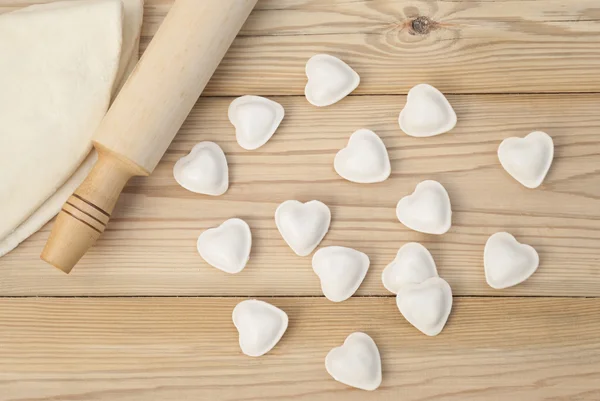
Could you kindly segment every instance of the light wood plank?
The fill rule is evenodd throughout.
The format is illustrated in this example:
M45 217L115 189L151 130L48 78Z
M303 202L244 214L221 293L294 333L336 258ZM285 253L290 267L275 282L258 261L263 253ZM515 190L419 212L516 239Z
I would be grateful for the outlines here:
M304 64L311 55L323 52L334 54L348 62L363 78L356 94L403 94L416 84L425 81L449 93L558 92L600 92L600 10L596 0L454 1L416 1L392 0L370 1L318 0L270 0L260 2L204 93L215 96L253 94L279 95L302 94L305 83ZM172 0L147 0L142 47L146 46L172 4ZM429 17L437 28L427 35L415 35L411 27L412 21L419 16ZM2 3L1 10L6 11L44 0L9 0Z
M271 95L302 94L305 83L304 66L307 59L317 53L329 53L340 57L350 64L362 77L362 83L355 92L359 94L404 94L417 83L426 81L449 93L558 92L597 92L600 88L600 12L595 0L525 1L443 1L439 2L390 0L378 1L351 1L330 0L322 1L260 2L205 91L205 95L237 95L249 93ZM149 3L142 47L147 43L170 5L168 0ZM419 16L429 18L437 28L428 34L418 35L411 29L412 21Z
M489 36L501 35L511 28L519 27L523 28L526 24L540 28L547 24L551 26L578 27L572 22L600 22L600 9L594 0L567 1L563 0L494 0L429 1L415 0L404 1L394 0L358 1L336 0L260 0L240 33L243 36L343 34L369 33L386 34L402 28L411 33L411 27L407 23L420 16L426 16L444 26L436 28L469 28L465 33L470 37L474 37L475 32ZM146 21L143 36L153 36L172 3L172 0L146 0ZM567 23L554 25L563 22Z
M275 97L286 108L286 117L278 132L265 147L253 152L243 151L235 141L234 131L227 119L228 98L202 98L155 172L148 178L134 179L120 200L105 235L68 277L44 264L38 258L49 231L48 226L0 261L0 295L321 295L319 282L311 267L311 259L297 257L282 240L272 219L277 205L286 199L321 199L333 209L332 228L322 244L352 246L371 256L371 269L359 291L359 295L388 294L380 282L381 271L406 241L420 241L432 251L440 272L458 295L559 295L600 296L600 120L598 95L509 96L495 95L459 96L448 97L458 113L458 125L452 133L425 139L407 137L398 129L397 116L405 100L403 96L353 96L330 108L315 109L301 97ZM528 282L503 292L490 289L485 283L482 264L483 247L489 235L505 229L540 251L541 267ZM500 166L495 152L502 139L514 135L521 136L535 129L544 129L555 139L555 162L542 188L527 190L507 175ZM393 176L384 183L372 185L351 184L338 177L331 166L336 152L345 145L351 132L365 126L380 134L391 155ZM229 192L218 198L196 195L179 187L172 177L172 165L197 142L212 139L223 147L229 160L231 180ZM447 187L454 208L453 226L446 236L428 236L408 230L395 219L395 205L399 198L413 191L415 185L423 179L437 179ZM232 277L208 266L196 253L195 240L202 231L236 215L249 221L255 241L250 263L242 273Z
M267 299L288 313L291 325L281 341L269 354L259 358L244 357L239 350L236 331L231 322L231 310L240 299L0 299L0 401L98 400L123 401L158 399L163 401L204 400L232 401L267 400L323 401L328 400L482 401L600 400L600 299L457 299L448 325L438 337L427 338L402 319L392 298L354 299L335 305L324 299ZM353 331L365 331L377 341L383 360L383 384L376 392L366 392L349 388L330 379L324 368L324 356Z

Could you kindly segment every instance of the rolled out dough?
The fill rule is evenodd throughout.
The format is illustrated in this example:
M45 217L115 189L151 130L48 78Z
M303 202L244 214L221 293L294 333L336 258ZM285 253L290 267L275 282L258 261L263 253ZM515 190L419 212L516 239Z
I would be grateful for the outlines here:
M62 205L85 178L93 166L98 156L93 149L71 176L65 176L60 187L53 193L31 214L16 228L0 240L0 257L9 252L53 218L60 210ZM123 2L123 14L122 43L117 73L111 85L113 98L122 86L138 61L140 32L143 18L143 0L116 0ZM79 7L92 6L99 2L113 2L113 0L82 0L77 2L67 1L61 1L38 6L28 7L17 12L20 13L44 13L51 10L67 9L75 5ZM91 147L91 136L98 123L93 128L80 134L87 139L87 150ZM0 145L2 142L4 133L0 130ZM102 117L108 108L107 104L102 112ZM0 169L6 161L0 160ZM0 205L4 195L0 192ZM2 20L0 20L0 33L2 30ZM4 225L0 220L0 228ZM102 13L99 18L105 18ZM0 103L3 98L0 94ZM4 190L1 185L0 190Z

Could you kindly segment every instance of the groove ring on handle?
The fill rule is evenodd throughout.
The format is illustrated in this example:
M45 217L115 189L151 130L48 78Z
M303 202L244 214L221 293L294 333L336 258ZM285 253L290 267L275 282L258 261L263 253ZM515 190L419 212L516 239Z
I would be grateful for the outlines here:
M99 233L104 232L109 219L110 215L99 207L88 201L82 197L74 193L63 206L62 211L86 225Z

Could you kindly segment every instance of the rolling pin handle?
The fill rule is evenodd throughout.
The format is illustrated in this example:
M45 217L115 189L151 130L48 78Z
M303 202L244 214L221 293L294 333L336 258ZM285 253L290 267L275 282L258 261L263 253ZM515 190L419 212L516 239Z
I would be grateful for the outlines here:
M41 255L42 259L64 272L68 274L79 260L95 242L104 231L119 196L127 182L133 175L147 175L147 173L131 163L121 160L115 155L96 145L99 155L98 160L87 178L67 201L58 215L53 229Z

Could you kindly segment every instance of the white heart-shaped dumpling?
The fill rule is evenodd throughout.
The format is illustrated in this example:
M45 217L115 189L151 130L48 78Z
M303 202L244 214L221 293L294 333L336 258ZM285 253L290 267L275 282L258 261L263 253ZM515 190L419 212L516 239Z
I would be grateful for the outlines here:
M398 202L396 210L397 217L401 223L413 230L429 234L444 234L450 229L452 212L450 200L447 191L438 181L427 180L418 184L412 194L404 197Z
M346 385L364 390L372 391L376 389L380 386L382 379L381 359L377 345L369 335L361 332L354 332L347 337L342 346L334 348L327 354L325 364L327 372L337 381Z
M303 203L296 200L288 200L279 205L276 211L275 216L276 225L284 240L297 255L302 256L307 256L314 250L324 237L329 229L331 218L331 214L329 208L322 202L315 200L309 202Z
M438 135L450 131L456 125L457 117L452 107L446 98L439 90L432 86L427 84L419 84L410 89L408 93L406 104L399 116L399 123L400 127L407 135L415 137L428 137Z
M396 298L397 306L404 318L416 328L428 336L435 336L441 332L449 316L452 306L452 293L451 288L445 280L439 277L432 277L419 284L407 284L400 288Z
M403 245L399 250L395 258L391 263L387 265L382 274L382 281L385 288L392 293L397 294L401 287L407 284L414 283L418 284L430 278L438 276L436 265L431 253L422 245L418 243L413 242Z
M227 191L229 182L228 179L228 164L224 153L220 146L212 142L201 142L194 146L189 154L183 157L176 162L173 169L173 174L176 181L184 188L192 192L215 196L221 195Z
M548 172L552 163L554 154L554 146L552 138L546 133L539 131L534 131L523 138L513 137L507 138L503 140L498 149L498 157L503 168L515 179L527 188L536 188L542 183Z
M284 117L284 108L279 103L263 97L247 95L234 99L228 108L228 116L230 121L236 130L236 138L239 145L246 150L253 150L262 146L270 139L277 129Z
M329 246L318 250L314 255L312 261L312 266L314 271L320 279L322 291L326 298L334 302L341 302L351 297L356 291L364 279L369 268L370 262L369 258L366 254L351 248L336 246Z
M246 222L237 218L233 218L226 221L216 228L212 228L205 231L199 236L197 243L197 248L200 255L207 263L225 272L233 274L238 273L245 267L249 259L252 241L250 228Z
M239 344L243 353L249 356L257 357L263 355L271 350L279 341L285 332L288 326L288 316L284 311L268 303L257 300L245 300L236 305L232 314L232 320L239 333Z
M343 178L349 181L357 183L375 183L385 181L389 176L391 172L391 167L389 157L385 145L378 135L367 129L360 129L351 135L346 147L340 150L336 155L334 161L334 167L337 173Z
M331 105L341 100L353 91L360 84L360 77L354 70L341 60L333 56L325 54L319 54L310 58L307 63L305 69L308 80L305 89L305 97L312 105L320 107Z
M519 243L514 236L506 232L498 232L489 237L484 248L484 268L487 283L494 289L504 289L518 284L526 280L537 270L539 263L539 256L536 250L529 245Z

